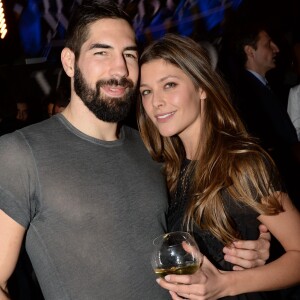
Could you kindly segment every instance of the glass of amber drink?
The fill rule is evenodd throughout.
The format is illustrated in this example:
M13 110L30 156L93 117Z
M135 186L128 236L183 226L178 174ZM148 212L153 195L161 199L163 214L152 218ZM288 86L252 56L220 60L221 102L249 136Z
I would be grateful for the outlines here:
M167 233L158 237L153 240L154 249L152 254L151 263L155 273L160 277L164 277L169 274L175 274L179 275L186 274L192 274L196 272L199 268L202 262L203 256L200 252L197 244L194 239L189 233L185 232L178 231L174 232Z

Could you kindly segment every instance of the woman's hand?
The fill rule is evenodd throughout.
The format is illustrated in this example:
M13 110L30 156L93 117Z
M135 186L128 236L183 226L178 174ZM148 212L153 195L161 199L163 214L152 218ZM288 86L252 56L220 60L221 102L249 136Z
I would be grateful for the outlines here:
M183 298L187 299L200 300L211 300L218 299L222 297L227 293L226 289L225 276L226 272L222 272L215 268L208 259L204 257L202 265L200 269L195 273L191 275L167 275L164 279L160 278L156 280L160 286L170 291L173 300L179 300Z
M264 265L269 257L270 253L270 245L271 235L268 229L264 224L259 225L260 235L257 240L241 240L235 241L232 245L228 247L224 247L223 252L225 253L224 258L227 261L234 264L233 270L240 270L252 268Z

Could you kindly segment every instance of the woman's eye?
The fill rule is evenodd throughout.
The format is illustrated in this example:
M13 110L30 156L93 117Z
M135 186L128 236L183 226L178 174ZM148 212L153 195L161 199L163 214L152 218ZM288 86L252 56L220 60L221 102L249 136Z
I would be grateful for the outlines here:
M167 83L165 86L165 88L168 88L166 89L171 88L172 88L176 86L177 86L177 84L173 82L169 82L171 83Z
M140 92L142 96L145 96L149 94L151 92L148 90L144 90Z

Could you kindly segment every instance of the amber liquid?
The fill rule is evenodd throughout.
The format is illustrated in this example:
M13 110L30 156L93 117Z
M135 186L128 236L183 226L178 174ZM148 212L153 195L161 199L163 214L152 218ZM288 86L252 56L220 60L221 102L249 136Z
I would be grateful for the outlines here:
M157 276L158 275L160 277L164 277L169 274L183 275L184 274L192 274L196 272L199 268L199 265L197 264L192 264L184 266L179 266L168 268L158 268L154 270Z

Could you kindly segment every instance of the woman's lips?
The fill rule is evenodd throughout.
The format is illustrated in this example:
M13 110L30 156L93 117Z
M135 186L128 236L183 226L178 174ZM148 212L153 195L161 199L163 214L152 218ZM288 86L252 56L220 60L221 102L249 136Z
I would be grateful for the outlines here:
M165 122L172 118L174 116L175 112L176 111L171 112L162 114L158 114L154 117L156 118L158 122Z

